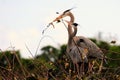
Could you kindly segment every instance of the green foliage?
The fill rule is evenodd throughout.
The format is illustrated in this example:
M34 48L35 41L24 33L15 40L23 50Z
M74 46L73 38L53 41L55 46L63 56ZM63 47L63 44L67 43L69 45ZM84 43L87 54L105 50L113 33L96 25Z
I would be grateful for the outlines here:
M58 55L60 54L60 50L56 48L49 45L45 47L44 47L41 49L43 53L35 58L40 58L46 61L56 61L54 60L58 59Z
M11 67L13 66L11 65L16 65L17 67L18 63L16 56L16 54L19 59L21 58L19 52L20 51L6 51L4 52L0 52L0 66L7 67L7 66ZM13 64L13 63L14 63L15 64Z
M35 69L35 66L33 62L32 63L32 59L22 59L22 63L24 66L28 71L33 71L31 70Z
M100 41L96 44L102 49L109 50L110 46L111 48L110 44L106 43L108 42L102 41Z
M110 62L109 60L109 66L111 67L115 67L113 68L120 66L120 46L119 46L113 45L115 46L111 46L107 55L110 59L111 58Z
M8 51L0 52L0 78L2 78L6 80L8 79L11 80L20 79L20 80L24 79L29 80L29 79L40 80L59 80L57 79L64 80L79 80L78 74L75 67L72 62L70 58L66 53L66 44L62 45L58 48L56 48L52 46L49 45L42 48L42 53L31 59L25 59L20 56L20 52L18 51ZM93 68L94 74L90 73L89 72L84 75L81 76L82 80L106 80L104 79L108 80L112 79L113 80L119 80L120 76L120 46L116 45L111 45L104 41L98 41L95 39L90 39L99 46L103 51L107 57L107 60L108 64L103 64L103 69L98 75L97 73L100 66L101 61L96 61L96 63ZM12 75L12 79L11 77Z

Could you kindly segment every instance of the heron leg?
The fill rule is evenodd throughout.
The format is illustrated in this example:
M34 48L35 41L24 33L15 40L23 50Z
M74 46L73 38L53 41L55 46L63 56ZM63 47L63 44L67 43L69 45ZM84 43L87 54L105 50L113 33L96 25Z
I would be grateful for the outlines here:
M84 75L85 71L86 70L88 69L86 69L88 65L87 66L84 62L80 62L78 63L79 67L80 71L79 69L81 75Z
M88 70L88 66L89 68L88 63L84 63L84 73L86 74Z
M103 64L103 60L102 58L101 65L100 63L98 72L99 74L102 70Z
M75 73L76 69L75 70L76 66L76 65L77 64L73 63L73 68L74 66L73 70Z
M76 63L75 62L76 68L78 75L80 75L79 69L79 65Z
M93 65L90 61L88 65L88 72L92 72L93 70Z
M82 63L80 67L80 73L83 74L84 74L84 63Z
M81 80L81 78L80 69L78 68L80 68L78 64L79 63L76 63L76 67L78 75L78 78Z

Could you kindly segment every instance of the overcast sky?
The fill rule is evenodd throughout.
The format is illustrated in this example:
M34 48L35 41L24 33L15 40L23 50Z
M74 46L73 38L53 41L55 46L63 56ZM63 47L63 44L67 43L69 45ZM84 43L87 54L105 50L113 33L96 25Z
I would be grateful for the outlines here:
M109 41L116 40L119 45L120 41L120 28L119 30L120 24L120 0L0 0L0 49L5 50L7 50L10 45L14 46L16 50L19 49L23 57L32 57L27 49L26 50L25 43L34 55L36 51L38 44L42 37L44 38L41 42L38 51L38 55L40 52L41 47L50 44L56 47L62 44L66 44L67 42L67 31L63 24L62 23L56 24L58 23L54 23L55 27L55 29L51 27L47 29L43 35L42 34L43 29L46 28L47 24L53 20L53 19L59 15L55 13L57 12L61 13L65 10L73 7L77 7L71 11L74 14L75 18L75 22L79 23L81 25L79 26L77 35L80 35L88 37L97 38L97 36L98 32L102 32L103 39ZM46 37L45 37L44 36L48 36Z

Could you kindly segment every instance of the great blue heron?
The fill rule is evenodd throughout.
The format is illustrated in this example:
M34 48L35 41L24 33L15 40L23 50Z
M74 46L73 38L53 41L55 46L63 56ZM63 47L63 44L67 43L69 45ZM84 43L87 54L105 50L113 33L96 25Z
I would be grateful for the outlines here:
M74 26L74 32L72 31L71 26L70 24L68 27L68 29L69 37L67 51L69 55L71 53L69 53L71 49L72 46L72 49L76 49L76 50L73 51L78 51L77 50L77 47L76 46L80 47L79 48L87 50L87 55L86 53L87 58L84 59L88 59L93 58L99 59L103 59L102 60L104 59L104 55L100 48L93 42L89 39L83 36L75 36L75 35L77 31L77 28L76 30ZM70 11L70 9L63 12L63 13L54 20L52 20L54 21L49 24L53 24L52 23L59 20L65 17L69 16L70 18L70 19L69 23L72 24L74 23L74 16ZM75 55L79 56L80 53L78 52L79 53L76 52ZM72 60L76 62L80 60L76 60L77 59L73 58L74 60ZM76 45L73 45L73 41L74 39L74 41ZM71 36L72 38L70 38ZM73 40L71 39L73 38ZM80 59L80 57L78 58Z
M66 21L68 24L68 37L69 35L68 39L67 50L66 50L68 54L73 62L74 65L76 66L78 74L79 74L79 71L81 72L84 72L84 65L82 64L87 63L88 63L87 54L88 52L86 48L81 47L76 44L76 40L75 37L76 39L77 28L78 24L77 23L73 23L71 24L70 22ZM74 31L71 29L74 28ZM80 66L80 70L79 70L79 66Z

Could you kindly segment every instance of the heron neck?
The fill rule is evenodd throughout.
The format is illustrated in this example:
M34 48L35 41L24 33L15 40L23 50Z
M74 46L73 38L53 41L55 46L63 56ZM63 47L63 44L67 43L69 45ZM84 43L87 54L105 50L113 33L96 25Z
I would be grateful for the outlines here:
M68 25L68 29L69 37L71 38L75 36L77 32L77 27L73 27L74 29L74 31L72 30L72 26L71 26L74 22L74 15L70 12L69 16L70 18L70 24Z
M74 32L72 33L72 37L74 37L77 33L77 27L74 27Z
M72 30L72 26L70 25L68 25L68 34L69 36L68 41L68 45L72 45L73 37L75 37L77 33L77 27L74 26ZM73 29L74 29L74 30L73 31Z
M69 37L68 41L68 45L71 45L72 43L72 38L76 35L77 31L77 28L76 30L74 26L74 32L72 29L72 25L74 22L74 15L70 12L69 16L70 18L70 24L68 26L68 33Z
M71 25L73 22L74 24L74 17L72 13L69 14L70 20Z

